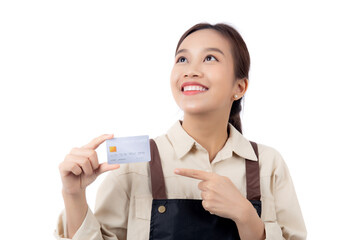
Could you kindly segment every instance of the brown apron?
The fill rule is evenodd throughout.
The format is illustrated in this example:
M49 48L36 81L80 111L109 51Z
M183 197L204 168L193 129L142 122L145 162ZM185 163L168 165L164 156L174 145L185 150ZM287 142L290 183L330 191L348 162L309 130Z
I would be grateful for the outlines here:
M240 239L236 225L231 219L224 218L211 214L202 207L202 200L188 199L167 199L165 188L165 183L159 153L155 141L150 138L151 158L150 167L152 191L153 198L150 227L150 240L209 240L213 239L230 240ZM261 216L260 186L259 167L259 161L246 160L246 176L247 198L252 204L256 210L259 216ZM258 159L258 151L256 142L250 142Z

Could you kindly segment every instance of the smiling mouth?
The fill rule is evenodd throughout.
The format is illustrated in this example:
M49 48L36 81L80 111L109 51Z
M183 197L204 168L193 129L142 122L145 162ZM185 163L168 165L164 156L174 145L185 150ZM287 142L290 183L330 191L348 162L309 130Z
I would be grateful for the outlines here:
M189 86L185 86L182 88L182 92L186 92L195 91L203 92L209 90L206 88L201 86L195 85L187 85Z
M196 85L186 85L188 86L184 86L181 90L183 94L188 96L190 95L194 95L203 93L207 91L209 89L202 86Z

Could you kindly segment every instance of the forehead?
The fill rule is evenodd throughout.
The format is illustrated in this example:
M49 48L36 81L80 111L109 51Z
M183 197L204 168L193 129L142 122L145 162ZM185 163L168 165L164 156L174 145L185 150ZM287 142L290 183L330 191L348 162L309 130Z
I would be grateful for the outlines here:
M221 50L225 53L230 54L231 50L231 47L229 42L225 37L215 30L209 29L203 29L195 32L186 37L180 45L178 50L183 49L187 49L191 51L193 48L193 50L198 49L200 50L206 48L217 48Z

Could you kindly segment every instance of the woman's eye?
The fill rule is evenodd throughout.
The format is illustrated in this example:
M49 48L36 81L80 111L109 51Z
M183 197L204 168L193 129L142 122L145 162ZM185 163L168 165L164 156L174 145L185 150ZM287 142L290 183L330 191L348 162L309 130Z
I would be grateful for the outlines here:
M214 56L210 55L206 57L205 60L206 61L217 61L217 60Z
M177 61L177 62L182 63L187 62L187 59L184 57L179 57Z

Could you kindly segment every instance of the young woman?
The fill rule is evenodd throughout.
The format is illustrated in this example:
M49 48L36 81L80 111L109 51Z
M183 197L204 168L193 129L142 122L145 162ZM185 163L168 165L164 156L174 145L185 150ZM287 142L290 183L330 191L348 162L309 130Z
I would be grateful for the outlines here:
M246 45L239 33L230 26L223 24L197 24L184 33L177 45L174 64L171 76L171 88L175 100L184 113L184 119L175 123L166 134L151 140L152 159L150 163L137 163L118 165L99 164L95 149L106 140L111 139L114 135L102 135L81 148L73 148L59 167L63 186L63 195L65 206L65 213L61 215L55 235L59 238L120 240L127 239L141 240L150 239L250 239L306 239L306 230L293 185L287 168L280 154L273 148L247 141L241 133L240 115L242 98L247 90L250 59ZM110 172L99 189L94 215L88 207L85 195L86 187L94 181L97 176L109 170L116 170Z

